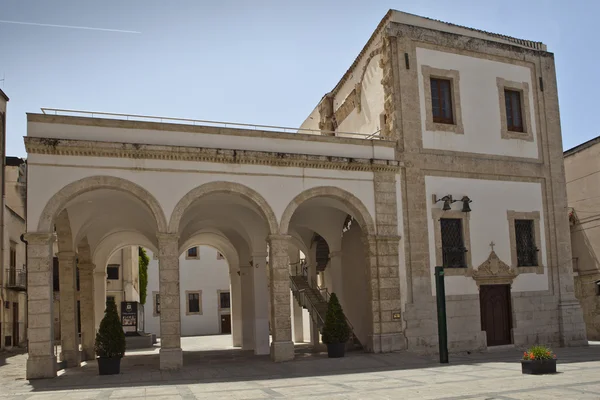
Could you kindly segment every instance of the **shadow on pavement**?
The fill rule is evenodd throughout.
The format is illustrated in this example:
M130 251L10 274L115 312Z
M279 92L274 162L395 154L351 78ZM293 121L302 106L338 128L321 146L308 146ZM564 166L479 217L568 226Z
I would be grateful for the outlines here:
M436 356L422 356L407 352L376 354L360 352L349 352L345 358L329 359L326 353L311 353L303 346L297 349L295 361L280 363L273 363L268 356L256 356L250 351L243 351L238 349L198 351L184 351L184 367L177 371L159 371L159 355L156 351L150 354L130 353L121 361L121 375L107 376L98 376L96 362L92 361L79 368L66 369L61 375L54 379L33 380L29 382L33 391L44 391L78 389L107 388L203 383L302 378L398 370L432 368L436 369L460 365L481 365L484 369L488 363L495 363L494 368L511 370L520 369L519 361L523 350L511 349L493 352L450 354L450 365L440 365ZM587 347L556 349L560 364L579 363L600 360L600 345Z

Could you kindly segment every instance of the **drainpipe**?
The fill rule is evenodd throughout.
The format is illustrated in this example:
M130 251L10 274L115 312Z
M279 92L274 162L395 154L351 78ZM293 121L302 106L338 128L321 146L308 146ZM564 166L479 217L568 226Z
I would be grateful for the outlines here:
M28 279L28 242L24 238L24 234L20 234L20 239L25 245L25 289L26 287L25 294L24 317L23 319L24 323L24 332L26 341L26 345L28 349L28 333L27 335L28 327L28 289L27 285ZM26 216L26 210L25 213Z

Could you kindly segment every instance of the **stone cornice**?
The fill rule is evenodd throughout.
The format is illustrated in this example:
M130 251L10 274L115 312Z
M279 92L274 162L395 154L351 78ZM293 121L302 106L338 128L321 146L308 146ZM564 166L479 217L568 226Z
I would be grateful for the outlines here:
M327 156L242 150L219 149L213 148L155 145L128 143L104 142L45 138L25 137L25 145L28 154L36 154L70 156L123 158L207 162L242 164L312 168L358 171L396 171L401 164L397 161Z

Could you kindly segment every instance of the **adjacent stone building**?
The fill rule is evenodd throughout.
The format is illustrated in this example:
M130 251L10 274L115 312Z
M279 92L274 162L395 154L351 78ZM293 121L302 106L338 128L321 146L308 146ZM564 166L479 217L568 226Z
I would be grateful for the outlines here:
M554 60L544 44L463 27L391 10L386 14L340 82L326 94L294 135L284 128L139 116L50 110L28 114L27 150L29 155L28 252L29 313L31 320L27 377L54 377L57 363L49 345L52 341L50 290L46 285L56 240L61 274L61 320L72 326L73 319L62 312L62 300L73 302L74 258L89 280L104 276L110 255L126 246L144 246L157 255L160 303L160 369L180 368L183 362L180 256L191 246L204 245L216 248L229 263L233 331L240 330L242 346L281 362L294 358L292 323L297 317L294 299L311 312L310 340L317 346L323 308L306 303L305 292L337 293L356 338L367 352L437 352L437 325L433 273L435 266L445 266L450 350L480 350L490 346L544 343L569 346L587 344L581 307L575 296ZM69 367L78 365L76 340L64 340ZM82 338L93 334L92 312L82 312ZM82 299L81 309L102 309L102 302ZM106 295L96 284L95 300Z
M600 340L600 263L599 259L600 253L600 209L600 136L564 152L564 158L568 200L568 212L571 225L571 238L573 258L575 289L575 293L582 307L589 340Z

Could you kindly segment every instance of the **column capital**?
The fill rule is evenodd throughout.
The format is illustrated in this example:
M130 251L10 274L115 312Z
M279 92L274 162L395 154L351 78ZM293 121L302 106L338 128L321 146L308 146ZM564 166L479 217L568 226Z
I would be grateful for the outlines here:
M166 243L174 241L177 242L179 241L179 235L175 233L170 233L160 232L156 234L160 246L161 241Z
M77 264L80 271L87 271L92 272L94 271L96 267L95 264L87 262Z
M335 250L337 251L331 251L329 254L329 258L341 257L343 253L339 250Z
M74 259L77 255L75 252L71 251L59 251L57 254L57 256L59 260L59 262L64 261L68 261Z
M28 232L24 234L24 238L27 242L27 244L34 245L44 245L52 243L55 241L56 237L55 233L45 232Z
M398 242L403 238L399 235L364 235L364 240L368 241L389 242Z
M267 239L269 242L278 241L288 241L292 239L291 235L286 235L274 234L270 234L272 235L268 235Z
M253 252L252 254L252 258L268 257L268 252L266 251L260 251L258 252Z

